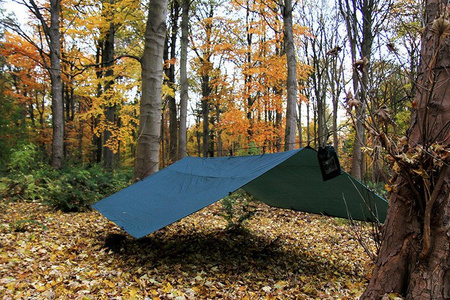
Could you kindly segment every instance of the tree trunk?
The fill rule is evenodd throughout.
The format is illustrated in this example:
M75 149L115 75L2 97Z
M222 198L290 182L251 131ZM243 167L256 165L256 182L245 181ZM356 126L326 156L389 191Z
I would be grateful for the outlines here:
M307 137L307 146L309 146L311 141L310 124L310 102L308 101L306 105L307 111L306 109L307 115L307 121L306 125Z
M285 139L285 151L295 149L296 137L296 119L297 97L297 64L295 54L295 49L293 37L292 10L292 0L285 0L283 13L285 46L286 50L288 71L287 80L287 105L286 116Z
M161 113L161 101L162 85L163 63L163 53L166 30L167 0L156 1L152 0L149 4L147 24L145 34L145 42L144 51L142 59L142 92L140 108L140 112L135 169L135 179L140 180L153 173L157 172L159 168L159 152Z
M333 113L332 118L332 126L333 146L337 152L339 148L338 129L338 111L340 98L343 91L343 88L341 83L344 77L344 67L343 69L344 62L344 58L335 56L332 60L331 65L331 70L328 74L329 78L332 101L332 109Z
M298 116L297 123L299 139L299 147L302 148L303 146L302 126L302 119L301 121L302 115L302 103L300 102L297 104L298 108Z
M247 130L249 144L252 140L254 120L253 119L253 108L254 98L252 95L252 84L253 78L251 74L244 74L244 83L247 100L247 111L246 115L249 123L249 126ZM252 65L252 53L251 49L253 42L253 34L251 29L252 27L253 18L250 18L251 9L250 8L249 1L247 0L246 19L246 46L248 50L246 54L246 60L247 68L251 69Z
M440 14L448 2L440 0L428 0L426 4L426 26L422 39L421 66L415 99L418 108L414 113L409 138L409 153L422 153L420 163L430 175L426 180L407 171L394 175L394 182L397 187L391 196L387 219L384 226L382 247L377 260L370 283L361 299L379 299L386 293L395 292L408 299L450 299L450 199L449 194L450 172L448 172L449 159L442 155L431 153L437 143L446 148L447 154L449 149L450 95L450 37L431 32L433 22ZM429 192L424 186L430 187Z
M102 68L107 69L104 73L106 80L107 80L103 88L103 94L105 98L105 109L104 111L106 119L106 125L109 126L103 131L102 138L103 138L102 145L102 149L103 165L107 170L111 170L115 168L117 159L117 155L107 144L112 135L111 131L108 127L113 127L116 123L116 105L111 102L112 95L111 94L111 90L115 80L111 79L114 75L113 65L115 48L115 27L113 21L110 20L108 30L104 36L102 56ZM106 19L112 19L112 11L107 13L111 15L105 15ZM110 0L110 4L114 4L114 0Z
M175 91L175 65L173 61L176 56L176 43L178 31L179 7L178 1L173 1L171 4L171 29L170 38L168 32L167 45L167 55L170 62L166 67L167 84ZM171 95L167 95L168 106L169 110L169 160L171 163L177 160L178 132L177 108L176 101L175 97Z
M366 98L368 82L368 63L370 59L374 35L372 31L373 21L373 16L375 13L376 3L372 0L359 1L353 0L339 0L339 5L341 13L346 20L347 34L350 44L352 60L354 64L352 73L353 93L356 98L359 102L359 106L356 109L356 117L354 118L355 134L355 139L353 149L351 175L358 179L362 180L365 168L364 159L362 148L365 144L365 130L364 126L365 118ZM362 24L358 24L357 15L362 12L361 20ZM365 61L362 64L356 65L356 61ZM357 58L357 48L362 56ZM362 32L359 31L359 27L362 27ZM361 40L360 44L357 40Z
M18 25L9 24L9 28L13 30L36 47L41 57L44 67L49 73L51 82L52 136L52 143L51 166L55 169L62 169L64 158L64 113L63 90L63 85L61 75L62 71L61 66L61 37L60 24L61 0L50 0L50 8L45 8L46 14L44 15L40 12L45 9L32 0L23 3L38 20L41 26L36 26L39 30L40 42L47 42L45 49L32 42L33 38L27 35L24 31L20 30ZM50 26L46 19L48 12L50 15ZM50 65L47 63L50 58Z
M92 117L91 126L91 131L93 135L92 142L92 159L93 163L101 163L102 155L102 138L101 134L98 130L99 122L100 122L99 117L96 115ZM100 66L102 51L103 46L101 41L98 41L96 48L96 78L98 81L96 92L96 97L101 97L102 93L102 86L100 82L102 75L102 70Z
M53 131L52 144L52 151L51 164L53 168L58 169L62 168L63 164L64 134L63 89L61 74L60 45L60 31L59 16L61 8L60 7L60 0L51 0L50 5L51 22L49 30L50 47L50 61L51 65L49 71L51 79L52 112L52 127Z
M179 139L178 158L180 159L184 158L187 154L187 108L189 95L188 94L187 64L188 33L189 19L189 14L190 0L183 0L182 7L181 35L180 66L180 82L181 86L180 97L180 109L179 132Z
M210 109L209 99L211 92L210 83L210 79L209 75L202 75L202 101L201 105L202 109L203 129L202 134L203 139L202 144L202 149L203 157L208 157L209 151L210 136L209 123L209 107Z

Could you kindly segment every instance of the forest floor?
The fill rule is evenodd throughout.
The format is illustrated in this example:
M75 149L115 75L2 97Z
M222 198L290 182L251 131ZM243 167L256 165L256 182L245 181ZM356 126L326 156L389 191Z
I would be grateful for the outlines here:
M357 299L366 286L372 265L348 222L344 220L273 208L261 204L257 204L257 213L243 225L245 229L228 229L226 220L222 216L222 205L217 203L142 239L137 240L125 234L122 230L95 211L80 213L65 213L53 211L47 206L36 203L15 202L10 204L0 203L0 298L5 299L221 299Z

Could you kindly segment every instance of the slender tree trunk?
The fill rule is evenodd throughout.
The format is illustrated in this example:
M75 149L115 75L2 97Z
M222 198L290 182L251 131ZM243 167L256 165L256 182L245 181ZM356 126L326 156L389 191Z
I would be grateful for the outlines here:
M343 61L344 60L337 56L332 59L330 68L330 72L328 73L332 100L332 130L333 142L333 146L337 152L339 148L338 129L338 108L339 102L343 89L341 84L343 77L344 72L343 71Z
M91 130L93 134L92 143L92 158L94 163L100 163L102 158L102 137L100 132L96 132L99 125L99 117L96 115L92 117L92 123ZM102 42L98 41L96 49L96 78L99 82L102 77L103 73L100 64L103 46ZM102 94L102 86L100 82L97 85L97 91L96 96L99 98Z
M213 125L212 126L212 129L209 130L208 156L209 157L214 157L215 149L215 131L214 127L215 123L214 124L214 119L213 115L211 115L209 124ZM212 108L212 105L210 105L210 108Z
M366 143L365 129L364 125L366 116L367 98L367 93L369 85L369 69L370 67L372 47L374 38L373 28L374 9L376 8L376 4L374 0L364 0L361 8L362 14L362 28L361 57L364 63L356 72L360 82L359 87L359 93L355 94L359 97L360 104L356 109L356 138L353 151L352 172L352 176L354 170L355 178L362 180L365 172L365 163L364 154L362 150Z
M217 148L216 153L217 151L217 156L219 157L223 156L223 148L222 135L222 131L217 129L215 131L215 135L217 139ZM216 114L215 113L216 124L221 122L220 115L221 111L220 104L216 104L215 106L215 110Z
M38 26L41 42L45 41L47 44L45 49L35 45L42 59L45 69L49 72L51 83L52 137L52 141L51 166L55 169L62 169L64 160L64 111L63 90L61 60L61 37L60 24L61 0L50 0L50 8L45 10L50 16L50 26L46 20L47 14L43 15L41 12L44 8L33 0L29 0L23 3L38 20L41 26ZM32 40L33 38L27 35L24 31L20 30L14 25L11 28L27 40ZM47 63L50 58L50 65Z
M360 89L364 88L360 86L360 75L358 70L354 67L352 71L353 94L361 104L356 109L356 117L354 121L355 133L355 139L353 148L351 172L352 176L360 180L362 179L364 167L364 160L361 147L363 147L365 143L364 120L365 122L365 99L361 97ZM359 13L356 0L339 0L339 4L340 10L346 22L347 34L350 46L352 61L354 62L364 58L357 56L357 50L360 45L358 43L358 39L360 35L358 28L358 22L357 17ZM367 22L364 18L367 16L363 16L363 26L365 29ZM361 2L364 8L367 5L368 1ZM362 39L368 41L363 36ZM366 11L363 7L362 12ZM366 32L364 29L363 34Z
M180 70L180 82L181 86L180 97L180 110L179 133L178 159L184 158L187 154L187 107L189 95L188 94L187 64L188 33L190 0L183 0L182 6L181 37Z
M338 103L339 99L333 95L333 121L332 125L333 137L333 147L334 147L337 152L339 147L338 132L337 118L338 114Z
M295 54L295 49L293 37L292 10L292 0L285 0L284 5L283 13L285 46L287 58L288 75L287 76L287 105L286 116L285 139L285 151L295 149L296 137L296 128L297 90L297 64Z
M178 1L173 1L171 4L171 29L170 38L168 32L167 45L168 49L167 53L168 57L171 61L169 65L166 67L167 83L175 92L175 65L173 61L176 57L176 43L178 31L179 7ZM169 110L169 161L174 163L177 159L178 133L177 107L175 97L171 95L167 95L168 106Z
M139 180L159 170L159 152L161 113L161 101L162 85L163 63L163 51L166 32L167 0L163 0L157 1L151 0L149 4L147 24L145 34L145 42L144 51L142 59L142 90L137 147L137 151L135 167L135 179Z
M363 173L364 167L364 155L361 148L365 145L365 133L364 122L365 114L364 116L365 109L365 105L361 103L359 107L356 108L355 133L355 137L352 155L352 163L351 172L352 176L359 180L362 180L364 172Z
M297 104L298 108L298 118L297 123L299 139L299 147L301 148L303 147L303 143L302 126L302 119L301 121L302 115L302 103L300 102Z
M275 147L277 152L281 152L284 147L282 147L283 141L282 133L283 129L282 130L283 124L283 112L282 105L280 105L280 101L277 101L277 105L275 107L275 126L277 135L275 143ZM284 50L284 46L282 42L278 42L276 45L275 51L276 55L282 56L285 54ZM273 89L274 94L281 99L282 99L283 95L283 89L276 85Z
M63 165L64 137L63 86L61 77L60 42L61 38L60 27L60 20L59 16L61 9L60 4L60 0L50 0L50 6L51 22L49 30L50 47L50 62L51 66L49 71L51 79L52 112L52 127L53 131L52 144L52 151L51 164L53 168L58 169L62 168Z
M253 123L254 125L253 116L253 106L254 100L252 94L252 81L253 79L251 74L244 74L244 83L247 96L247 114L246 114L249 125L247 132L248 136L249 143L252 139L253 133ZM247 68L252 68L252 53L251 49L253 42L253 34L251 30L253 19L250 18L250 13L251 13L249 0L247 0L246 8L246 39L247 45L246 43L247 49L246 58Z
M208 157L209 151L210 136L209 123L209 112L210 108L209 99L211 93L210 82L209 83L210 78L209 75L202 75L202 108L203 130L203 134L202 149L203 157Z
M317 129L317 112L318 112L316 103L313 103L313 134L314 148L317 148L317 143L318 141L317 136L318 138Z
M384 226L382 246L368 287L361 299L379 299L386 293L395 292L408 299L450 299L450 207L449 186L450 182L449 159L438 152L432 153L433 144L449 149L450 97L450 37L434 33L431 29L433 23L447 5L447 1L437 0L428 0L426 3L425 30L422 36L421 71L419 75L415 100L418 109L414 112L409 138L409 153L422 153L418 159L428 176L426 179L411 173L411 166L403 172L397 172L392 180L396 187L391 196L387 219Z
M309 146L311 141L310 126L310 103L309 100L306 106L307 106L307 122L306 126L307 134L307 146Z

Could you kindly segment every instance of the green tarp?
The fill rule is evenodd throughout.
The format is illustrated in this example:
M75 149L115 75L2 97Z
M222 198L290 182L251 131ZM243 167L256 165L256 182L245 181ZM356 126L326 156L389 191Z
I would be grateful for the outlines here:
M242 188L266 204L277 207L344 218L350 217L356 220L373 221L377 219L384 223L388 203L345 172L333 179L323 182L316 151L310 148L301 149L279 153L248 156L207 158L187 157L131 186L94 204L93 207L134 237L139 238L181 219L223 198L237 189Z

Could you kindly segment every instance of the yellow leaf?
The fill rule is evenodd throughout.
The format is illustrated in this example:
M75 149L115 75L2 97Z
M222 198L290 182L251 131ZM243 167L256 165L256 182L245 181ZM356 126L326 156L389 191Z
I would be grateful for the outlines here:
M15 291L15 282L11 282L7 284L6 285L7 289L12 290L10 291Z
M165 284L167 285L162 289L165 293L171 293L171 292L173 289L172 285L169 283Z
M129 299L135 299L138 292L138 290L136 288L132 287L130 287L128 291L129 293Z
M282 289L286 286L286 282L284 281L280 281L278 282L273 286L277 289Z
M42 292L46 290L47 288L46 286L36 285L35 284L35 289L40 292Z
M115 283L112 282L108 280L104 280L104 283L111 288L115 288Z

